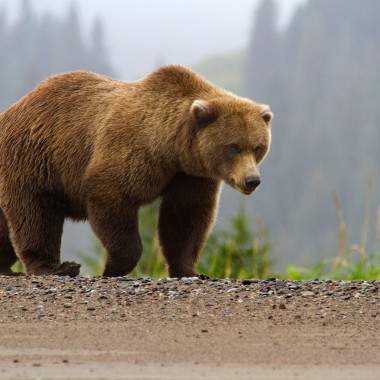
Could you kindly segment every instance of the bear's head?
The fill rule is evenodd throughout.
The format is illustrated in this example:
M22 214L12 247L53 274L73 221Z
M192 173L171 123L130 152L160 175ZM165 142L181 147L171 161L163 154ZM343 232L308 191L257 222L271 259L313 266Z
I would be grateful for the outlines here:
M269 150L271 141L271 123L273 115L269 106L253 102L247 99L231 96L224 96L206 100L202 99L193 100L190 109L190 140L191 162L187 162L191 169L192 174L222 180L240 192L247 195L251 194L260 183L260 174L258 166L263 160Z

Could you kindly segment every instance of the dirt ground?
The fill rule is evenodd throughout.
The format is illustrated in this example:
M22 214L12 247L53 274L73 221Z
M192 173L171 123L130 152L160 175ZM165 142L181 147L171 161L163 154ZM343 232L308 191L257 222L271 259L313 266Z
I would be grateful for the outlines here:
M237 380L254 379L311 379L380 380L380 282L291 282L272 279L267 281L245 281L188 279L152 281L148 280L69 278L47 277L12 277L0 276L0 379L132 379L136 380L171 379Z

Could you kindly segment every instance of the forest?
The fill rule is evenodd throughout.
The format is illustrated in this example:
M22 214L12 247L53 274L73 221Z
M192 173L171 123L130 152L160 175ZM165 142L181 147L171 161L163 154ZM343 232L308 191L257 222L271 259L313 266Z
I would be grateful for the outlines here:
M380 13L380 2L376 0L357 1L353 0L310 0L300 7L285 30L278 30L276 4L273 0L264 0L257 11L242 73L242 91L249 97L271 104L275 114L272 151L264 165L265 185L254 203L256 211L263 215L275 238L277 255L284 252L287 259L299 260L303 256L322 254L334 254L338 244L338 214L333 202L332 193L336 193L342 205L347 223L347 233L352 242L361 239L363 221L367 206L370 222L369 239L370 251L376 248L375 239L379 243L377 212L380 202L379 194L380 130L380 78L379 74L380 60L380 25L377 18Z
M73 2L63 17L58 16L50 12L39 16L34 10L32 4L29 0L21 0L20 5L20 11L16 22L10 23L6 8L0 8L0 49L1 53L0 68L0 111L4 109L17 100L41 81L50 75L58 73L76 70L88 70L102 74L111 75L115 74L107 57L103 24L101 19L94 20L89 36L84 36L77 7Z

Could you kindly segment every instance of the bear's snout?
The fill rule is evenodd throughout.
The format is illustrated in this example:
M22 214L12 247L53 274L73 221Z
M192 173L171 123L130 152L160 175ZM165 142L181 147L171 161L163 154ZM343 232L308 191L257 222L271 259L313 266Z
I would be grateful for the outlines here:
M249 176L245 178L244 186L244 190L248 193L250 193L252 192L260 185L261 181L260 177L258 176Z

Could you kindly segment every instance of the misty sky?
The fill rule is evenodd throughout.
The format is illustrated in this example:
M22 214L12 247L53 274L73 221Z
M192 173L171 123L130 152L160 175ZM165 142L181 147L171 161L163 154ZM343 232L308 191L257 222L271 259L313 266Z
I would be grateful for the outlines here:
M181 63L187 65L192 65L210 55L238 49L245 46L257 0L106 0L30 0L40 13L48 9L58 13L64 12L72 1L79 5L81 17L84 22L84 28L87 32L90 24L96 16L102 17L105 22L107 42L112 63L116 68L119 76L125 79L134 79L148 72L159 63ZM297 5L305 0L279 0L281 22L285 23L289 18ZM19 1L13 0L0 0L0 7L6 7L11 13L12 18L16 17L19 6Z

